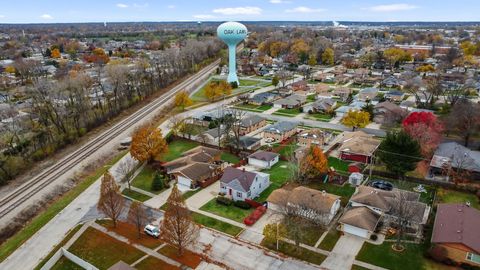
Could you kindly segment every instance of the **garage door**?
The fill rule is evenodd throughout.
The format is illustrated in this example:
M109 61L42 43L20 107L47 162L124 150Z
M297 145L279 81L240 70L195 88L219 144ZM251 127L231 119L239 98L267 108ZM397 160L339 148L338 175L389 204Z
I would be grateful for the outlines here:
M178 179L178 185L181 185L186 188L190 189L191 187L191 180L187 178L179 176Z
M369 233L367 230L352 226L351 225L343 224L343 230L346 234L347 233L365 238L367 238L369 237Z

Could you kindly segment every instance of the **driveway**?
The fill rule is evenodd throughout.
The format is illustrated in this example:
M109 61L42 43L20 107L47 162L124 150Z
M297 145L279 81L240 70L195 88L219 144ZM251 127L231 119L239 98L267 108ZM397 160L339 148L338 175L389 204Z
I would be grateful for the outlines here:
M274 213L270 210L266 210L268 211L252 226L242 232L239 236L239 238L253 243L260 244L263 238L263 228L268 224L272 223L276 223L280 219L279 215Z
M205 188L204 188L186 200L186 203L189 209L198 209L216 196L220 190L220 181L217 181Z
M351 269L356 256L365 242L364 238L348 234L346 234L340 237L330 254L327 258L320 266L333 270L346 270Z

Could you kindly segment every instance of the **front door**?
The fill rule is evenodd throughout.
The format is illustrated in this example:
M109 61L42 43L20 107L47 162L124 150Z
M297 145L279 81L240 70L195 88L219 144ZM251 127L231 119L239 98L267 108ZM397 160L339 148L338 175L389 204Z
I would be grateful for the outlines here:
M232 196L232 189L229 189L229 195Z

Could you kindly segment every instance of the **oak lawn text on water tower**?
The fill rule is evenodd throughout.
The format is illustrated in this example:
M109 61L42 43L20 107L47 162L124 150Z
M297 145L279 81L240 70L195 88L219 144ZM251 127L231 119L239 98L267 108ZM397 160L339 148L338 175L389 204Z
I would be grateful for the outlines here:
M247 34L247 28L243 24L236 22L226 22L222 24L217 28L217 33L218 37L222 40L228 45L229 55L229 72L227 80L229 83L236 82L238 86L239 84L238 78L236 72L236 45L246 38Z

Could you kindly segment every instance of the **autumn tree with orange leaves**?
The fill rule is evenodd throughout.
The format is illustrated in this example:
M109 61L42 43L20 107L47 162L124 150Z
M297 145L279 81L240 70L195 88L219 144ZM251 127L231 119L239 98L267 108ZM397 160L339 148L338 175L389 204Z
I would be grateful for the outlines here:
M175 96L174 102L175 106L181 108L182 111L186 109L184 108L187 107L193 104L193 102L190 98L188 93L186 91L182 91L178 93Z
M162 135L161 130L156 127L153 123L151 123L142 126L136 129L133 134L132 139L130 150L130 154L136 159L141 162L147 162L151 161L167 151L167 144L165 140Z
M210 101L214 101L219 99L220 98L231 94L232 90L231 86L228 82L224 81L210 81L205 87L205 94L206 98Z
M178 256L182 256L186 248L197 240L199 235L199 228L192 220L191 213L185 204L185 200L175 184L167 200L166 205L167 206L165 212L164 217L160 225L160 239L173 246L176 248Z
M51 53L51 57L54 58L60 58L61 56L60 50L56 48L52 50Z
M302 162L302 166L307 178L311 179L321 177L319 176L325 175L328 171L328 161L322 149L318 146L312 145L309 150L308 154L304 157L304 161Z
M112 219L114 227L116 227L117 221L124 207L124 199L120 193L119 188L111 174L108 172L103 175L101 183L100 196L97 206L98 210L107 216Z

